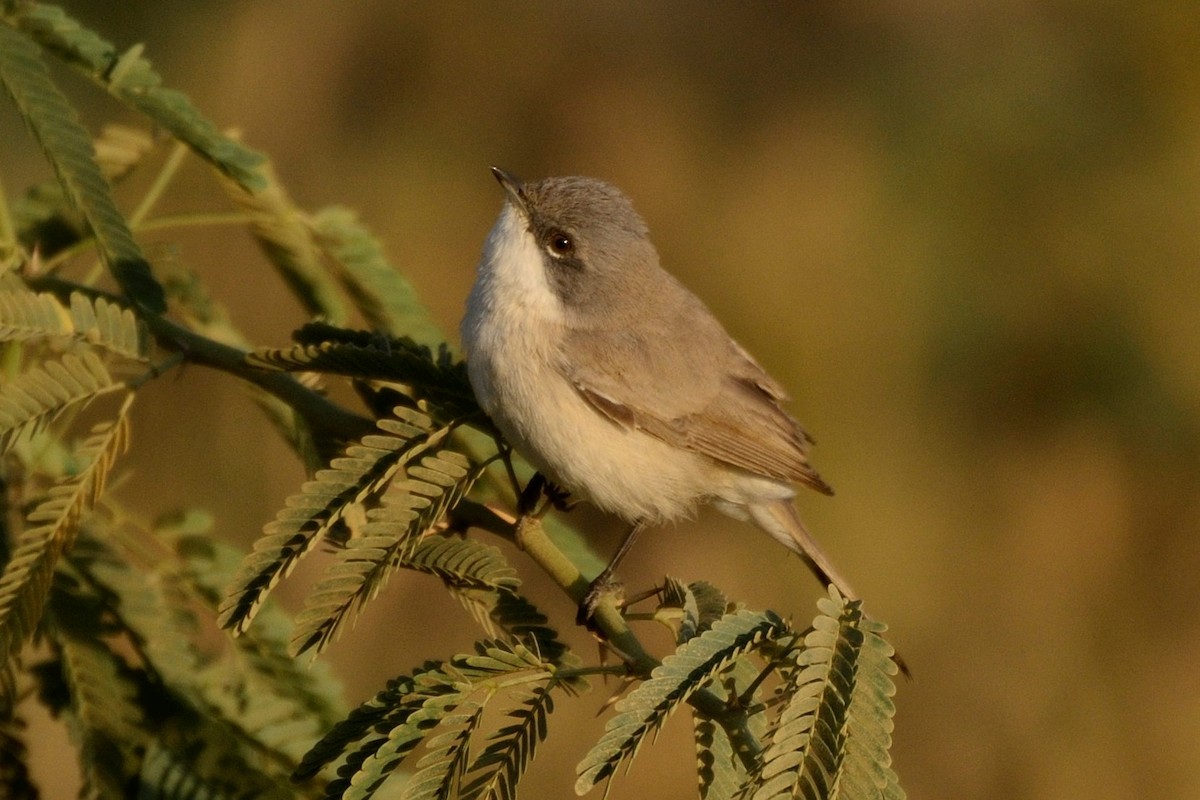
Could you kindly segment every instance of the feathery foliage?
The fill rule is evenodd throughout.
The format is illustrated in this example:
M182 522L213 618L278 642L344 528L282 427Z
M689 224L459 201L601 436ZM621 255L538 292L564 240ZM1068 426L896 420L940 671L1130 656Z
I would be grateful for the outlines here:
M68 354L58 361L47 361L0 386L0 452L7 450L21 437L42 429L69 407L88 402L106 393L123 390L123 384L114 380L100 358L90 351L85 351L82 356Z
M190 146L195 152L248 189L261 188L266 182L259 170L265 162L264 157L218 131L217 127L197 110L183 93L163 87L161 78L142 55L143 47L136 45L123 52L94 32L82 26L58 7L39 3L9 3L4 20L72 66L97 81L116 98L125 102Z
M783 691L785 702L770 737L771 743L764 753L755 791L747 796L757 800L779 797L864 797L899 798L904 796L889 765L893 686L891 678L897 671L890 646L881 638L882 626L863 617L859 603L846 603L833 588L818 604L821 612L793 661L794 669Z
M585 556L542 528L543 503L523 519L512 508L528 473L476 402L464 365L405 279L353 212L335 206L311 213L296 206L269 161L218 130L182 93L165 87L138 44L121 50L53 5L0 0L0 80L56 176L27 190L12 207L0 205L0 795L36 798L21 722L29 705L40 704L66 725L88 796L156 798L369 798L383 791L407 799L515 800L542 744L555 730L554 709L587 690L591 674L615 675L628 694L609 710L605 732L578 764L577 792L606 784L682 706L691 709L697 787L704 800L903 798L890 758L895 665L881 625L831 588L809 630L796 630L777 613L744 609L710 582L666 579L653 613L597 615L593 631L615 657L588 664L523 592L523 577L482 534L504 537L573 599L583 594ZM220 540L219 516L192 509L151 521L109 492L136 421L131 407L144 386L163 375L202 380L186 363L212 367L251 385L257 405L300 456L308 476L246 554ZM425 662L348 713L322 650L399 574L446 589L482 632L472 651ZM276 270L309 316L286 347L257 347L213 299L200 274L177 265L160 286L135 237L141 229L240 220L261 247L260 268ZM147 129L107 126L94 144L46 62L55 58L142 116ZM190 153L207 162L237 213L150 217ZM301 559L324 543L330 561L293 618L269 596ZM660 663L629 626L647 618L671 628ZM121 210L111 189L120 180L123 192L149 185L131 213ZM97 257L117 283L111 294L95 288ZM141 504L141 485L126 494Z
M165 311L165 296L112 197L111 187L96 162L90 136L80 124L72 107L54 83L36 45L13 29L0 24L0 80L18 106L54 169L69 199L87 221L106 265L131 301L154 313Z
M547 730L547 718L553 707L550 693L571 687L557 678L557 667L521 644L493 640L477 643L475 653L457 656L448 662L428 662L409 676L393 679L385 690L361 706L313 747L294 774L300 781L312 778L328 766L337 763L336 777L325 786L326 798L370 798L405 759L423 745L426 754L416 762L417 773L405 784L404 797L514 797L516 784ZM469 746L487 706L499 697L515 701L515 707L507 713L513 723L499 728L478 758L471 760Z
M311 316L324 319L335 325L344 325L348 318L346 302L334 278L325 267L323 260L324 255L302 213L292 202L270 166L266 164L257 171L264 183L251 189L231 178L222 182L232 200L247 215L251 232L268 258Z
M20 289L0 290L0 341L75 341L92 345L129 360L145 362L149 358L150 340L145 326L132 311L102 297L89 298L80 292L71 293L68 308L54 294L33 292Z
M396 474L410 468L441 445L456 425L437 425L430 416L402 407L396 407L393 417L377 420L378 433L369 434L315 475L264 530L264 536L258 541L235 578L222 612L221 625L241 632L251 622L261 600L330 529L344 519L349 510L380 496ZM400 498L418 496L424 488L425 481L414 481L396 500L397 514L405 515L412 510L399 508Z
M418 541L462 498L478 474L460 455L451 451L442 451L422 459L420 465L408 467L406 480L392 482L379 507L368 511L361 532L337 552L337 560L309 595L304 609L298 617L293 649L298 654L313 648L318 652L334 637L347 615L376 596L393 570L407 560Z
M657 731L668 715L734 659L753 648L764 639L775 636L786 630L784 623L775 614L741 611L730 614L713 624L707 631L689 640L655 669L650 678L617 704L617 714L607 723L605 734L580 763L576 792L582 794L613 773L622 762L634 756L648 735Z
M114 421L98 424L80 449L79 457L87 465L77 473L64 477L28 515L29 527L18 537L15 548L0 577L0 663L15 655L36 626L48 593L56 563L73 539L81 516L96 503L103 492L106 481L116 459L127 446L129 432L127 414L133 395L129 395Z

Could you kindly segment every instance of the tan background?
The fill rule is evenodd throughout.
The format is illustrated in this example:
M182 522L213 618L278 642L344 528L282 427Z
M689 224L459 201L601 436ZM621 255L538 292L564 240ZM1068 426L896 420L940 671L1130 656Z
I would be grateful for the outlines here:
M1190 0L1134 4L1081 2L610 3L66 2L67 9L123 47L141 41L168 83L271 157L300 204L356 207L450 332L455 330L481 243L502 199L486 168L494 162L520 175L592 174L622 185L647 219L667 266L691 286L794 395L793 409L820 441L814 459L838 497L803 496L801 510L911 663L917 679L900 687L894 757L911 798L1192 798L1200 796L1200 596L1200 481L1200 6ZM298 485L301 473L232 381L193 368L147 388L135 427L135 472L123 489L128 502L155 511L194 501L215 511L223 536L246 543ZM751 605L809 618L818 589L797 561L751 529L708 514L644 540L623 572L628 585L645 587L665 573L711 580ZM420 661L466 649L473 636L462 613L430 580L401 576L330 653L355 702ZM199 270L257 342L281 345L300 314L280 290L242 234L217 230L151 246L152 253ZM572 797L573 767L598 732L603 688L558 709L557 728L523 785L528 797ZM615 786L614 797L694 797L687 725L678 717ZM46 173L13 111L0 111L5 189L12 194ZM221 207L201 168L191 168L167 206L176 210ZM91 124L130 115L71 78ZM563 626L574 612L513 556L538 601ZM315 571L306 568L284 590L294 603ZM60 751L38 766L43 779L62 771Z

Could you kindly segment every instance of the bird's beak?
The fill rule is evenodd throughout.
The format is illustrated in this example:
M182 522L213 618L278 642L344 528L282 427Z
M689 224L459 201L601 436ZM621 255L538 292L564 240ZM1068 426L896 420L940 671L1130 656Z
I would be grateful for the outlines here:
M504 189L509 200L521 213L527 215L527 202L522 181L517 177L498 167L492 165L491 169L496 179Z

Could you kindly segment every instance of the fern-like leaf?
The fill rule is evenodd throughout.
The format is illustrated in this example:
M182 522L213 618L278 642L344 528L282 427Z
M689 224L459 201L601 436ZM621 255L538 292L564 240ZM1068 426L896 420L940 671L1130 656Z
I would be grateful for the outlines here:
M647 735L657 730L669 714L710 681L725 666L766 638L776 636L787 629L784 622L771 613L741 611L727 615L702 634L688 641L653 671L651 677L617 704L617 714L607 723L605 733L577 767L579 776L575 786L577 794L584 794L609 775L625 760L634 756Z
M50 490L47 497L28 516L30 527L23 531L0 579L0 663L7 661L18 651L39 620L50 588L54 568L62 553L69 547L81 515L95 503L102 493L109 473L116 458L124 451L128 441L127 413L132 400L131 394L121 408L115 421L96 425L81 448L80 457L87 465L77 473L66 477Z
M70 727L79 749L80 762L86 785L102 798L122 798L130 779L136 772L136 755L132 746L145 743L136 696L136 686L123 673L123 663L107 647L93 639L63 635L56 638L65 680L70 692Z
M548 626L548 619L525 597L511 590L460 588L453 592L490 637L500 637L528 648L547 662L563 668L577 667L580 661L558 637L557 632ZM565 688L571 691L581 691L588 685L583 677L562 681Z
M417 771L405 785L401 800L440 800L454 796L456 787L460 785L470 759L470 738L478 728L482 718L485 705L468 701L459 705L455 712L442 719L439 728L442 732L429 737L425 744L426 753L417 763Z
M149 359L150 339L145 324L129 309L100 297L89 299L81 293L75 292L70 297L70 314L76 336L84 341L131 360L145 362Z
M293 715L311 716L322 730L327 730L345 714L341 699L342 689L326 663L316 663L306 667L288 654L286 649L295 628L289 615L268 603L263 606L256 618L256 626L234 640L234 650L227 668L235 682L223 681L242 708L266 692L286 699L294 706ZM183 598L197 594L212 608L217 606L241 559L240 553L211 536L211 521L202 515L190 514L172 521L165 521L156 527L156 535L173 546L180 559L179 566L161 573L166 587Z
M142 762L138 784L138 800L238 800L235 796L212 785L194 771L192 759L180 756L153 740L149 745Z
M20 33L5 25L0 25L0 77L40 144L72 203L81 213L93 231L100 254L109 270L131 300L152 313L165 311L165 296L112 197L111 187L96 162L90 136L79 122L68 101L55 85L36 45Z
M246 629L266 595L331 528L345 516L347 509L377 494L399 470L441 444L451 431L450 427L435 425L429 417L409 409L397 408L396 417L377 420L378 434L371 434L347 448L344 456L332 460L328 469L318 471L313 480L305 483L300 493L289 498L275 520L264 527L264 534L244 561L220 609L219 624L240 633Z
M89 351L79 356L68 354L60 361L49 361L24 373L0 386L0 453L7 451L21 435L34 432L42 428L70 406L89 401L106 392L122 388L122 384L113 380L104 365L96 355Z
M223 172L248 189L262 188L266 182L259 170L266 160L263 156L220 132L216 125L202 115L183 94L162 86L161 79L143 56L140 45L119 54L115 46L81 25L58 7L33 3L16 4L10 17L20 29L67 63L96 80L114 96L145 114Z
M787 699L771 734L771 743L763 753L751 796L753 800L800 797L824 800L828 798L903 798L903 792L888 765L891 723L891 676L896 671L890 648L879 636L879 626L864 619L859 601L846 602L832 586L830 596L818 602L820 612L796 657L796 666L781 694Z
M699 793L701 800L734 800L743 785L744 774L728 736L722 727L711 719L696 714L694 718L694 741L696 746Z
M399 698L400 702L387 708L370 732L369 738L364 738L356 749L348 753L338 772L338 777L326 785L326 797L347 800L364 800L370 798L391 773L423 740L442 720L456 711L464 698L464 691L470 687L460 685L452 671L447 674L445 664L432 664L414 674L411 685L414 692ZM307 755L296 774L306 769ZM323 740L314 749L322 748Z
M515 800L517 785L535 754L538 745L546 738L548 731L548 715L553 712L552 683L536 688L525 697L517 709L508 713L513 722L500 728L491 738L485 749L470 767L472 777L463 786L460 796L462 800Z
M131 360L147 361L149 353L149 337L145 326L132 311L102 297L91 299L78 292L71 295L69 311L54 294L15 289L0 290L0 340L23 341L42 339L72 339L88 343Z
M16 290L0 290L0 341L22 341L52 337L67 336L73 329L71 317L67 311L53 294Z
M478 474L463 457L452 451L441 451L435 456L426 456L419 465L407 469L408 479L393 482L383 497L383 506L369 511L361 536L351 539L345 547L337 552L337 560L307 598L305 609L298 615L292 647L297 655L313 647L319 653L337 633L348 614L360 608L377 594L393 571L400 565L422 535L428 532L464 495Z
M482 543L474 539L446 535L423 537L403 560L402 566L411 569L436 575L450 586L460 589L471 588L516 591L521 584L516 572L508 563L499 549Z
M903 800L905 794L891 765L890 749L895 707L892 699L895 689L893 679L898 670L894 657L894 649L881 635L887 630L884 624L863 616L857 625L864 635L856 668L855 689L851 699L850 718L846 730L846 752L843 769L838 785L838 796L845 798L879 798L883 800ZM827 607L827 614L836 602L844 602L834 591Z
M677 645L682 644L706 630L728 612L728 601L724 594L709 582L701 581L686 584L674 578L666 577L656 617L668 624L673 620L677 620Z
M429 347L436 347L447 340L416 295L414 287L387 259L380 244L350 210L338 206L320 210L311 221L318 243L328 255L341 280L371 328L399 337L404 336Z
M336 724L306 753L293 773L293 780L302 781L313 778L328 765L337 761L347 753L362 749L362 745L371 738L372 734L390 721L401 724L421 703L416 680L409 676L401 676L389 681L384 689L352 711L347 717ZM428 662L416 674L439 670L441 666L438 662Z
M483 418L470 385L464 362L453 359L445 349L435 354L427 347L407 338L391 339L371 334L359 334L352 342L344 339L307 341L311 337L328 336L345 332L322 325L309 325L297 332L297 337L307 340L291 348L259 350L246 356L248 363L266 368L349 376L358 380L378 380L401 384L414 399L427 401L446 418Z

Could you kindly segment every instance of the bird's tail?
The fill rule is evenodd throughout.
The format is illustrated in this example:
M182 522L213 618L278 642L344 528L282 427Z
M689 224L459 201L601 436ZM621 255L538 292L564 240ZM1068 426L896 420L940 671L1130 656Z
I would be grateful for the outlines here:
M834 567L831 560L823 551L804 525L790 499L783 499L749 506L748 510L755 523L774 538L799 555L819 579L827 585L833 584L847 600L856 600L860 597Z

